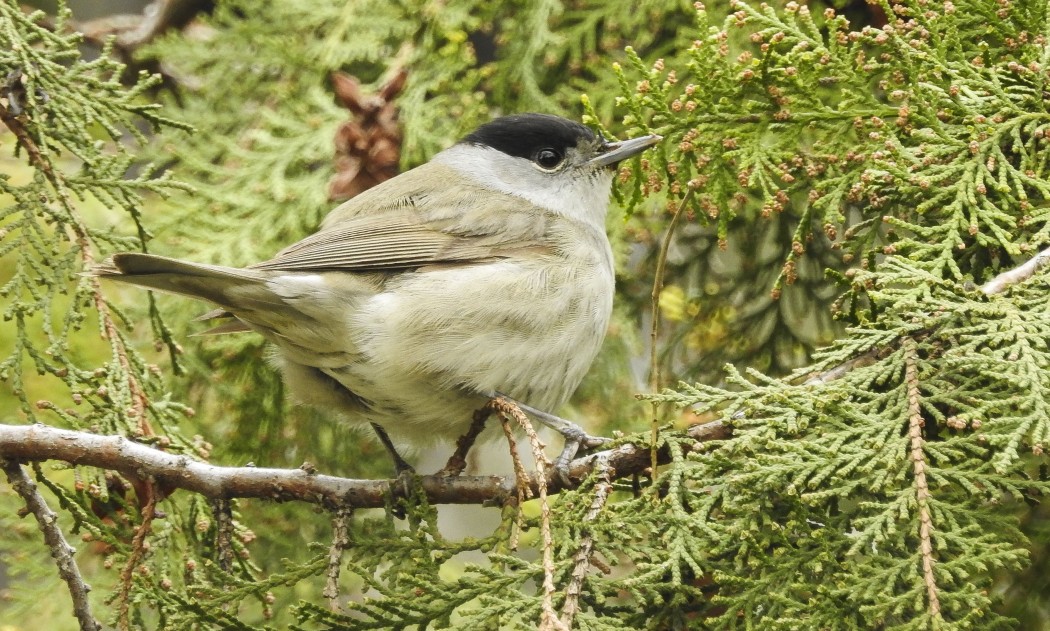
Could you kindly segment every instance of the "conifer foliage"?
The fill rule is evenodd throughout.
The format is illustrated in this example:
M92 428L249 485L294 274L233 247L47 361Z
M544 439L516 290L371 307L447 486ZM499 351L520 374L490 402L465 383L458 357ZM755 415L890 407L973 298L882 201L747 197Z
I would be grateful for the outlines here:
M799 221L772 292L791 284L810 244L825 240L857 267L842 275L838 315L854 324L842 339L817 354L814 364L782 380L730 369L724 388L696 383L652 398L720 416L734 427L734 437L685 468L708 493L700 521L712 528L709 554L696 563L720 585L721 625L772 628L992 628L1003 622L988 597L996 570L1018 567L1028 557L1015 521L1003 506L1045 493L1042 465L1050 421L1046 415L1046 281L1041 276L1014 286L1005 278L975 287L1047 246L1045 147L1046 7L1023 3L887 3L885 27L851 30L846 19L827 8L820 28L807 7L791 2L781 10L738 3L722 25L711 27L703 7L698 12L701 33L684 68L649 67L631 55L622 97L634 120L676 129L679 146L667 156L672 201L693 188L699 209L727 236L731 220L742 215L755 220L792 208ZM750 45L732 46L742 28Z
M0 499L0 557L13 599L0 610L19 627L46 613L91 630L93 617L120 628L469 629L960 629L1037 628L1050 614L1034 578L1026 608L1002 602L999 595L1019 591L1033 549L1045 565L1045 514L1050 426L1050 198L1049 15L1046 4L1028 0L909 0L876 3L880 25L858 25L831 9L735 1L729 6L528 1L512 3L254 2L223 0L189 27L132 52L161 70L177 92L159 91L160 78L144 74L129 84L109 45L85 62L69 12L26 14L14 0L0 0L0 143L12 172L0 173L1 378L0 461L9 482ZM458 541L443 533L425 485L390 493L387 511L355 511L354 504L280 488L281 505L185 482L199 471L185 463L291 465L289 475L364 492L366 482L316 476L341 470L367 451L321 416L291 412L255 338L210 339L186 354L176 343L191 327L167 328L187 307L105 287L81 272L109 251L148 248L224 264L246 264L311 231L323 215L335 166L332 141L347 115L331 93L335 71L377 87L397 75L404 164L411 166L500 109L572 112L583 92L583 120L618 136L654 131L668 138L650 157L622 165L617 193L636 238L674 228L660 323L666 327L676 298L694 327L655 337L675 359L728 347L725 369L645 396L658 409L678 406L708 429L650 428L640 417L607 451L579 464L576 486L545 499L506 498L495 531ZM82 462L120 462L121 452L75 455L70 445L88 433L124 437L185 460L165 477L125 452L128 465L102 469ZM725 289L692 268L749 248L750 287ZM36 422L75 431L32 457L3 442L6 430ZM820 322L788 363L751 358L800 335L781 323ZM626 271L622 323L641 321L648 301ZM67 584L72 604L38 596Z

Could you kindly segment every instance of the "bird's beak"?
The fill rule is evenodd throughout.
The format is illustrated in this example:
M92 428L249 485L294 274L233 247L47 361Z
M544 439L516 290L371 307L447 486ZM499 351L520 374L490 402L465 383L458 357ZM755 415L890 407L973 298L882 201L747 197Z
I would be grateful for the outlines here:
M588 164L594 167L604 167L613 165L625 159L635 155L656 144L662 140L662 136L653 134L621 141L608 142L603 144L602 153L588 161Z

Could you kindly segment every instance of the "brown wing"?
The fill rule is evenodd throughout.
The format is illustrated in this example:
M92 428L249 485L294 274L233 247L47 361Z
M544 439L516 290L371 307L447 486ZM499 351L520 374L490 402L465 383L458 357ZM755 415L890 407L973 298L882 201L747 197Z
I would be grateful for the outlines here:
M254 265L250 269L280 271L307 271L338 270L368 272L394 271L438 264L475 263L500 259L512 253L545 251L546 217L525 211L523 201L508 195L481 189L453 176L448 167L431 163L418 168L422 177L398 177L369 190L332 211L320 231L282 250L273 259Z
M260 270L305 271L315 270L380 271L418 267L430 264L490 260L498 257L493 248L477 243L477 239L460 236L432 228L411 217L359 217L313 235L285 249L272 259L252 266Z

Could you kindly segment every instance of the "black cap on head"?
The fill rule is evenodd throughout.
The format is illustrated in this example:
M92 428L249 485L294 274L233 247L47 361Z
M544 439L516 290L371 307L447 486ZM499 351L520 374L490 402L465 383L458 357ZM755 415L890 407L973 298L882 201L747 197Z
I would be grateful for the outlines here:
M553 148L563 155L568 148L577 147L583 139L592 142L599 138L593 131L580 123L552 115L531 113L504 116L481 126L459 142L491 147L511 156L532 159L540 149Z

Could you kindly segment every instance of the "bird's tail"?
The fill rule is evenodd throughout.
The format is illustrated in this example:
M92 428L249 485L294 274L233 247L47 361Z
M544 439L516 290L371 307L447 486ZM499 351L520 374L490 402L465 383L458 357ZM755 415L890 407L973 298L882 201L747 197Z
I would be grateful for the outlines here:
M266 304L271 305L280 301L266 286L267 274L261 271L187 262L176 259L144 253L119 253L90 270L89 274L143 287L209 301L224 308L236 311L247 308L251 309Z

